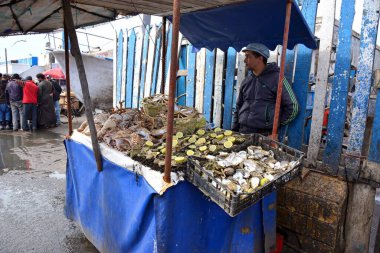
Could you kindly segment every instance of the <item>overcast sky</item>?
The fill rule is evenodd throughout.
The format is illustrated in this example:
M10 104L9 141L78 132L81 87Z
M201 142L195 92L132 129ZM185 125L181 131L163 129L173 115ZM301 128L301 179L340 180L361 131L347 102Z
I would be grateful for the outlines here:
M30 57L45 53L45 46L49 39L48 34L43 34L39 35L26 35L20 36L0 37L1 42L0 45L0 62L5 61L5 48L7 48L8 60ZM81 29L80 31L86 31L92 34L98 35L112 39L115 35L115 30L118 31L121 29L128 29L141 24L141 19L137 16L127 21L124 19L106 23L102 25L85 29ZM353 27L354 30L360 33L361 20L363 9L363 0L356 0L355 9L356 12ZM89 36L90 46L95 47L99 47L102 49L112 48L112 41L91 36ZM80 49L83 51L87 51L87 39L85 35L78 33L79 44L83 44ZM342 0L337 0L336 14L336 18L339 19ZM55 44L57 47L61 43L62 33L57 33L53 35L56 37ZM52 47L54 47L54 40L50 35L50 42ZM323 10L318 9L318 16L322 16ZM160 22L161 18L153 18L153 21ZM379 38L378 43L379 45Z

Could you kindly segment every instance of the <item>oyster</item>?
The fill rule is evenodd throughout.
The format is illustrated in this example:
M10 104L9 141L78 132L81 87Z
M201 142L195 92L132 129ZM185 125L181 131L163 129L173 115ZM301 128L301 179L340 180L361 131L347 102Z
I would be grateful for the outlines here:
M250 180L250 184L253 189L257 188L259 186L260 182L260 178L256 177L252 177Z

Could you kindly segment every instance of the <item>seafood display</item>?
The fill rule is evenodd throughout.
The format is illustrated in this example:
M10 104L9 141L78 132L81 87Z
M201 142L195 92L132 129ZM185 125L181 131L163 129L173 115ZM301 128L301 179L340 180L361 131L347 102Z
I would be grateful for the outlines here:
M193 108L179 106L175 106L174 119L174 130L172 138L172 171L185 170L185 178L226 211L229 215L234 216L290 180L298 176L301 162L304 154L281 143L276 142L258 134L245 135L218 128L211 129L206 123L206 119ZM112 148L122 152L137 161L153 170L164 171L166 150L167 100L167 95L156 95L142 100L142 110L123 108L122 103L112 112L95 115L94 119L98 140ZM78 129L77 131L87 135L91 134L86 121Z
M274 152L271 150L263 150L261 146L250 146L245 150L231 153L221 152L216 156L206 155L207 162L203 164L204 169L218 182L227 187L232 192L236 194L243 193L251 193L270 182L283 175L286 171L291 170L299 164L299 161L279 161L274 158Z
M143 110L122 108L122 103L117 109L110 113L104 113L93 116L97 132L98 140L106 144L110 147L118 150L124 153L145 165L159 170L163 170L166 151L166 130L167 96L161 94L143 99ZM243 143L246 138L242 135L236 134L229 130L223 130L219 128L208 130L205 129L206 121L202 115L197 112L194 108L180 106L176 106L174 116L174 131L173 142L172 165L175 170L185 166L188 156L194 156L203 157L210 154L214 155L221 151L227 151L235 145ZM77 130L84 134L91 135L86 120Z

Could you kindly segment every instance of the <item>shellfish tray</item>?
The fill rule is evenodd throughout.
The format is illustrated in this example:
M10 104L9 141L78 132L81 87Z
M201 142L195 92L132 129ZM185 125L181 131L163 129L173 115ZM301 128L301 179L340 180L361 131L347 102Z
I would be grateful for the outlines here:
M267 195L275 191L288 182L300 175L304 154L302 152L258 134L253 134L248 137L246 142L231 149L231 151L236 152L244 150L250 146L260 146L263 150L272 151L276 159L280 161L296 162L294 167L290 168L282 173L271 181L262 186L257 187L253 193L237 193L232 191L219 180L214 177L211 172L206 170L203 165L207 162L208 159L192 157L188 159L188 163L185 175L186 179L194 185L208 197L222 208L227 213L232 217L236 216L244 210L258 202Z

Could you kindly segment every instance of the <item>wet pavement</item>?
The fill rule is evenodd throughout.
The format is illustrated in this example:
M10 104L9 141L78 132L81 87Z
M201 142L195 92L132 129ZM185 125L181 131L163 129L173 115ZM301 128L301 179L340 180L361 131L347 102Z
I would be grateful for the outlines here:
M25 132L0 131L0 253L23 252L98 252L92 244L86 239L79 226L65 217L63 212L65 197L65 178L66 154L63 142L64 136L67 131L67 125L61 125L60 127L36 132L35 133Z

